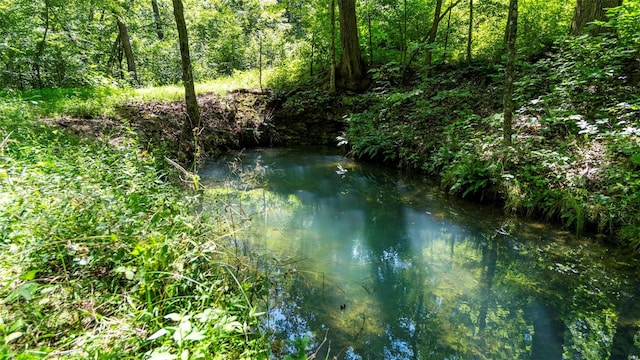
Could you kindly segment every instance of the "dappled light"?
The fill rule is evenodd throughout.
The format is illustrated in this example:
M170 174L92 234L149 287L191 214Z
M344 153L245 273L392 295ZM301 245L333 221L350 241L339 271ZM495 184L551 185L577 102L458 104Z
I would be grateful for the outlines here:
M628 277L636 269L603 259L610 250L552 226L505 217L495 208L452 202L432 184L410 176L398 176L387 169L356 163L329 153L288 150L262 149L232 157L233 172L222 173L218 170L226 165L223 159L208 163L201 171L203 183L214 185L207 193L207 203L217 200L221 188L232 203L240 204L255 226L242 240L248 248L266 251L286 260L266 270L275 281L262 308L268 313L262 325L273 334L273 341L279 344L277 355L297 353L296 341L306 339L307 350L321 357L338 355L346 359L372 358L380 354L389 359L406 359L430 357L540 358L589 353L603 358L617 349L613 343L617 318L638 321L633 315L618 311L617 294L624 288L632 291L637 282ZM410 196L414 191L430 194L422 197ZM245 178L254 184L246 191Z
M1 0L0 11L0 359L267 359L271 360L460 359L635 359L640 357L640 84L640 0L221 0L123 1Z

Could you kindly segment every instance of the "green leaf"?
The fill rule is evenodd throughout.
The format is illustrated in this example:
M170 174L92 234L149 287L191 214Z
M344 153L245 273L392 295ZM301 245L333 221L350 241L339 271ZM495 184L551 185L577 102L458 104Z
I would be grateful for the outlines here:
M27 272L22 274L20 277L20 279L28 281L33 280L36 276L39 271L40 270L31 270Z
M29 301L33 299L35 295L36 292L40 287L37 283L29 282L19 286L17 290L16 290L18 295L23 297L25 300Z

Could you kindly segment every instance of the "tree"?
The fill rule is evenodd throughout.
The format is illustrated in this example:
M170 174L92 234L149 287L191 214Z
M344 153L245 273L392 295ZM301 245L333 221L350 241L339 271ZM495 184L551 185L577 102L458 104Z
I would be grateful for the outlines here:
M35 57L34 67L35 69L39 87L41 88L43 87L41 71L42 57L44 53L46 45L47 37L49 31L50 21L50 2L45 0L45 8L43 16L44 20L44 30L43 35L41 41L37 44L36 59Z
M622 4L622 0L577 0L570 32L573 35L577 35L583 32L587 25L595 21L607 21L606 13L606 9L621 6ZM607 31L606 27L597 26L592 28L590 32L594 35Z
M441 12L443 3L443 0L436 0L436 8L434 12L434 17L431 28L430 28L427 39L427 51L425 61L425 63L428 67L432 62L432 47L435 41L440 21L442 20L441 16Z
M151 0L154 17L154 21L156 26L156 31L158 39L161 40L164 38L164 33L161 16L160 15L160 11L158 5L157 0Z
M330 79L330 83L329 94L336 94L336 66L335 43L335 0L330 0L330 20L331 24L330 28L331 34L330 38L331 40L330 48L331 52L331 64Z
M185 90L185 97L187 112L187 117L183 125L182 135L183 147L193 140L191 151L195 154L197 152L196 143L196 133L200 123L200 113L195 92L189 48L189 44L182 0L172 0L173 4L174 14L179 37L179 44L181 56L182 70L182 77Z
M350 90L364 90L368 85L365 65L361 57L356 16L356 7L355 9L356 0L338 0L339 14L340 36L342 53L340 63L337 65L339 78L337 82L338 86Z
M442 10L443 0L437 0L436 7L434 14L434 19L431 28L427 34L421 41L423 44L426 40L427 52L425 60L426 65L430 65L432 60L432 48L435 41L439 25L439 24L450 11L463 0L456 0L450 4L444 12L440 11ZM421 47L417 47L412 53L408 60L405 64L403 71L403 81L406 76L408 68L416 57Z
M127 69L130 81L137 84L138 80L134 57L133 51L130 40L127 27L123 21L120 16L116 15L116 20L119 33L119 38L126 58L127 64Z
M514 103L512 98L515 67L516 46L517 32L518 8L518 0L510 0L508 18L505 35L507 45L508 57L505 72L505 87L503 100L504 114L503 132L504 138L504 144L505 148L510 147L512 143L511 139L512 135L512 123L514 107Z

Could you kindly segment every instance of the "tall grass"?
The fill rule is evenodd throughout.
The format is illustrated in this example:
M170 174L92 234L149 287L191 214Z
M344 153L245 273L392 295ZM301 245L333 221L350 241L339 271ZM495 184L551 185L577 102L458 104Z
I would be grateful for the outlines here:
M263 336L257 331L260 320L254 300L261 298L263 281L255 282L257 272L227 248L227 222L197 211L199 194L172 182L178 175L163 160L163 154L140 147L133 136L115 147L103 142L81 139L62 130L44 125L38 116L108 114L115 105L130 97L130 90L94 89L72 90L66 89L5 95L0 105L0 300L0 358L152 358L265 358L267 353Z

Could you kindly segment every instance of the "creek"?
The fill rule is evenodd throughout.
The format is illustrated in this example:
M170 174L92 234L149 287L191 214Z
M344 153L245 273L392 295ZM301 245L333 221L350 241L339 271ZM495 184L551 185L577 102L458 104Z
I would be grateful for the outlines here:
M273 358L280 358L304 348L307 355L315 354L317 359L485 359L625 359L640 355L640 282L637 261L591 237L578 237L551 224L505 215L500 206L479 205L448 196L433 182L397 170L350 160L329 149L256 149L207 162L200 173L205 189L205 211L213 211L224 201L226 222L245 229L230 237L237 251L277 261L278 266L268 266L269 294L263 306L264 329L273 333Z

